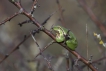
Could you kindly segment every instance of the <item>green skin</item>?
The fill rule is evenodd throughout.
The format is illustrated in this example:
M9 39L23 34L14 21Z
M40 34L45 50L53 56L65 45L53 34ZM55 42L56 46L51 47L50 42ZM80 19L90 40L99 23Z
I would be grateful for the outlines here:
M71 50L75 50L76 46L77 48L78 43L76 38L72 32L70 31L68 35L68 39L66 41L65 35L67 35L68 29L64 28L60 26L55 26L52 28L56 33L56 41L59 42L65 42L66 46L68 46Z

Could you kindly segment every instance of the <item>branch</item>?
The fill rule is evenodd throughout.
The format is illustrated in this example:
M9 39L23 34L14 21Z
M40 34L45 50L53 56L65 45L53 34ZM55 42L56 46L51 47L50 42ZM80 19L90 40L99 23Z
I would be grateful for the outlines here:
M37 1L38 0L34 0L30 13L31 12L32 15L36 7Z
M14 15L6 19L0 23L0 27L3 23L4 24L8 21L9 21L13 18L19 14L20 13L15 13Z

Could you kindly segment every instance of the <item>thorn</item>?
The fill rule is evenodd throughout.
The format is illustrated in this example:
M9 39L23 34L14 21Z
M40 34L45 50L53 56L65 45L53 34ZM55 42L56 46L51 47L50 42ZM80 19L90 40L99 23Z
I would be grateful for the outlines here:
M16 48L19 49L19 46Z
M17 24L21 27L22 27L22 24L20 23Z
M34 36L36 33L39 33L41 29L39 28L34 30L30 33Z
M10 54L6 54L5 57L7 58L9 55Z
M7 20L10 21L11 21L11 19Z
M26 39L26 37L28 36L24 35L24 39Z

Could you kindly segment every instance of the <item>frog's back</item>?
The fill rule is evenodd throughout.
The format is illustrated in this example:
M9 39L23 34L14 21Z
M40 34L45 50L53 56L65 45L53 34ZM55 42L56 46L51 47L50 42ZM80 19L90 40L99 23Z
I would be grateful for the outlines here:
M76 38L74 34L70 31L69 34L72 36L69 36L76 40Z

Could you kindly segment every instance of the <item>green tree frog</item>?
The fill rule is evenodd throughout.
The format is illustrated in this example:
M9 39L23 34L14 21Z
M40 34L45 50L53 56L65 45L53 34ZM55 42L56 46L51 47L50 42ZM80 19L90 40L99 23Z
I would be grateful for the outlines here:
M64 42L66 46L68 46L71 50L75 50L76 46L77 48L78 43L76 38L73 33L69 30L63 27L59 26L53 26L52 28L56 33L56 41L59 42Z

